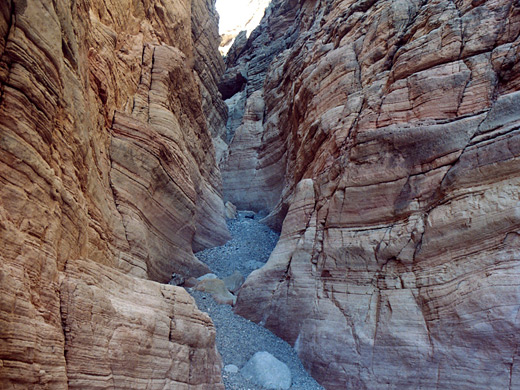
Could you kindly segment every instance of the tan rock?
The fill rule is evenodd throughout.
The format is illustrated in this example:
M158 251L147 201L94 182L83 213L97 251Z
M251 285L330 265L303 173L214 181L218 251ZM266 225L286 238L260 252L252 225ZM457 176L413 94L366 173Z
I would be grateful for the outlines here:
M186 288L194 288L199 282L200 281L195 278L191 277L186 280L185 281L183 286Z
M208 278L202 280L195 286L195 290L204 292L211 293L216 302L223 304L227 304L233 306L236 302L236 296L230 293L225 284L221 279Z
M227 219L235 219L237 216L237 209L235 205L234 205L229 201L225 203L225 214Z
M222 279L227 289L234 294L236 294L244 282L245 280L244 276L238 271L234 271L233 274L230 275Z
M66 267L72 270L77 259L87 259L125 273L166 282L176 270L198 275L207 271L194 257L191 251L226 241L228 235L225 223L220 178L212 147L212 133L206 122L225 123L225 114L206 105L208 93L218 102L216 82L218 70L206 74L200 63L222 63L215 46L203 44L216 29L213 5L210 1L138 2L129 0L76 2L65 0L7 1L0 2L0 284L0 388L21 389L66 389L72 376L80 388L90 388L89 383L67 371L69 365L65 358L65 338L60 314L59 275ZM89 303L78 296L69 306L67 321L82 327L74 335L80 338L82 330L99 331L105 338L110 329L96 325L97 320L109 321L103 309L93 323L69 313L84 314L74 303ZM128 347L124 327L120 327L111 345L110 354L119 367L133 364L116 342ZM135 366L142 388L147 374L151 382L161 380L153 375L155 351L149 350L147 358ZM197 359L197 373L191 387L213 383L214 361L210 361L207 377L204 373L204 362ZM82 274L74 283L100 298L110 293L92 284L85 287ZM110 337L105 344L96 345L97 361L108 363ZM121 294L117 306L120 314L139 310ZM186 363L186 347L172 347L170 360ZM74 370L87 374L91 361L84 362L76 354ZM164 306L161 290L157 287L148 299ZM132 294L117 283L124 279L116 278L110 292L117 295L118 288ZM84 339L74 347L87 350L91 339ZM139 337L155 333L148 322ZM154 342L168 343L168 336L162 333ZM193 311L194 320L208 323ZM203 29L192 26L205 20ZM158 323L166 324L166 313ZM186 322L191 310L186 309Z
M196 309L194 301L184 289L130 277L90 261L76 260L68 263L60 285L61 309L62 320L65 332L65 348L67 359L68 389L100 388L104 387L134 389L140 389L144 387L163 388L224 389L220 376L221 362L215 346L215 330L209 317Z

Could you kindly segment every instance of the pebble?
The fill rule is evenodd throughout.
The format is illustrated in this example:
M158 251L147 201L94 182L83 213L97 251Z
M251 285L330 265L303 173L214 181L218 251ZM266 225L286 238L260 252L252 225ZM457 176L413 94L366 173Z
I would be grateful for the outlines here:
M232 374L238 373L239 369L236 365L232 364L231 364L224 366L224 371L230 373L234 373Z

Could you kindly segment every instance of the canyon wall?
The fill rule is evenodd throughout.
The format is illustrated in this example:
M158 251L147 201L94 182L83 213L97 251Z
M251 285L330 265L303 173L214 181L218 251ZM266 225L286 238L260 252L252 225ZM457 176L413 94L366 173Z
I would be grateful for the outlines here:
M512 389L520 387L519 357L520 314L520 2L507 0L360 0L274 1L267 17L240 50L224 78L229 96L245 114L238 122L228 155L222 166L227 198L243 205L271 212L264 222L276 227L283 224L280 240L267 265L251 274L240 292L236 312L262 324L294 345L307 368L327 389ZM262 38L267 44L261 51L253 49Z
M284 187L287 136L278 124L278 115L266 117L269 107L265 105L263 82L269 83L266 77L271 62L282 52L291 46L298 35L299 28L295 21L298 9L298 2L294 0L286 1L274 0L265 12L265 16L258 28L254 30L246 43L237 39L226 57L227 69L220 82L219 89L229 108L229 118L227 124L229 147L220 163L224 185L224 198L230 201L240 209L248 209L256 211L271 211L277 205ZM286 104L284 90L281 95L273 95L273 104ZM283 215L271 226L279 230Z
M224 66L218 52L217 18L212 0L79 1L9 0L0 3L0 262L0 387L5 388L159 388L221 389L220 360L214 345L214 329L209 318L198 311L190 297L173 286L162 286L155 282L167 282L173 272L194 277L207 272L207 267L195 258L192 251L223 243L229 237L223 213L220 173L216 165L212 138L222 138L227 114L215 85Z

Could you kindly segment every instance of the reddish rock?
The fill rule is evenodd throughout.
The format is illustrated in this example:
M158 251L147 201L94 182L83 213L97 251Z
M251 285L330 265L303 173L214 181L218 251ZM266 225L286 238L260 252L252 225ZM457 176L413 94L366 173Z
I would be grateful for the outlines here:
M520 178L518 135L520 122L518 84L520 13L518 3L504 0L474 1L367 1L339 0L329 3L299 2L291 26L287 27L286 8L278 1L263 29L278 31L290 44L287 50L280 50L265 68L263 81L248 82L245 91L262 88L265 107L259 136L249 147L231 143L230 156L239 151L248 161L224 166L224 179L231 183L241 181L241 192L253 191L262 199L261 187L269 187L257 168L249 185L240 177L254 167L276 166L278 181L284 181L281 197L266 220L275 225L283 219L282 236L267 265L252 273L240 290L236 312L264 325L294 345L307 368L328 389L369 389L392 388L504 389L519 387L518 350L520 288L517 249L519 182ZM237 60L236 66L247 60L251 70L265 63L267 49L257 55L251 50ZM257 145L270 152L258 158ZM249 118L245 115L242 126L248 126ZM247 44L253 48L255 33ZM298 36L290 41L291 31Z
M111 378L93 378L97 371L89 372L89 366L116 364L122 377L112 376L116 388L127 388L135 356L115 347L128 344L133 335L154 335L153 346L163 343L167 349L150 350L134 367L140 382L161 380L152 374L161 358L165 375L164 355L178 362L185 374L190 360L188 344L169 345L169 333L153 329L153 321L168 326L171 311L182 310L187 325L190 318L203 324L205 349L211 349L211 326L191 304L163 297L161 288L151 288L145 301L157 306L156 313L132 331L116 327L105 317L119 313L113 320L123 322L139 311L129 280L116 275L123 273L166 282L174 272L197 275L207 272L191 251L225 242L228 236L221 197L221 184L210 133L225 122L225 115L206 100L209 94L218 102L217 86L218 68L207 73L200 63L222 63L213 41L216 30L214 9L211 1L175 2L149 1L8 1L0 2L0 248L0 388L21 389L66 389L73 379L76 387L85 388ZM199 356L194 342L191 369L197 373L192 382L168 374L163 380L197 388L220 388L214 376L216 360ZM65 277L89 296L68 299L66 309L60 296L59 274L75 268L77 259L86 259L100 275L83 272ZM98 333L96 355L82 361L82 352L92 346L93 339L81 336L86 331ZM78 305L93 305L100 315L89 318ZM71 329L62 327L61 313L67 309L66 323L79 327L72 337ZM76 356L74 366L66 362L65 349ZM109 309L110 293L117 297L117 310ZM99 280L110 278L113 272L113 284ZM135 321L145 320L141 311ZM109 347L112 329L116 336ZM193 26L206 21L203 29Z

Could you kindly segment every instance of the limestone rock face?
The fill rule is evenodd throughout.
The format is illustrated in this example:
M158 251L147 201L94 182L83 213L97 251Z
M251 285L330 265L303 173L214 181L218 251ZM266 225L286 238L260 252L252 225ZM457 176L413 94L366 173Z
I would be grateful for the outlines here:
M254 167L276 166L284 185L267 221L276 224L283 220L282 236L267 265L252 273L240 290L236 312L264 325L293 344L308 369L327 389L440 389L512 389L520 386L519 346L520 322L520 260L518 255L520 160L520 3L508 0L470 1L431 0L375 1L334 0L326 2L302 1L296 4L292 26L283 30L297 35L287 48L271 58L261 85L251 80L244 90L261 89L265 106L259 138L248 147L239 144L240 126L230 147L228 163L236 151L247 157L224 168L224 177L243 191L257 191L260 200L267 178L256 171L256 181L237 180ZM274 6L268 22L271 30L287 23L284 7ZM250 126L250 117L245 115L241 127ZM266 153L259 158L259 143Z
M211 133L226 120L222 102L218 105L208 103L208 95L218 102L216 81L222 64L213 41L217 28L212 1L130 1L7 0L0 3L0 245L0 387L18 389L67 388L68 376L64 351L72 347L61 322L60 274L74 266L75 260L84 259L136 276L163 282L168 281L173 272L187 276L207 273L207 268L194 257L192 251L224 242L228 236L221 197L221 181L214 154ZM68 307L67 321L72 324L84 321L70 313L81 313L73 299ZM170 299L173 309L180 304L187 315L199 316L191 306ZM200 359L191 368L200 374L203 370ZM203 64L221 64L208 72ZM153 294L161 302L162 292L157 288ZM155 364L150 357L150 367L141 367L143 374ZM169 339L162 334L156 337L167 343ZM196 381L211 383L210 376ZM206 22L204 29L193 24ZM74 344L78 351L86 345ZM96 332L105 333L100 324ZM86 322L82 327L97 326ZM189 362L183 355L178 361Z
M208 315L197 310L191 297L184 289L127 276L91 261L78 260L67 263L60 286L61 313L65 334L68 389L100 388L131 389L155 388L160 389L224 389L220 378L221 363L215 345L215 330Z

